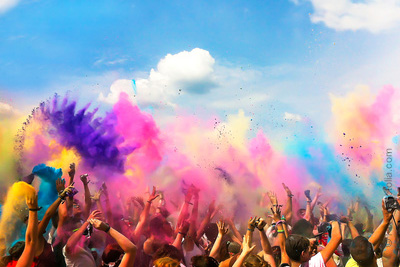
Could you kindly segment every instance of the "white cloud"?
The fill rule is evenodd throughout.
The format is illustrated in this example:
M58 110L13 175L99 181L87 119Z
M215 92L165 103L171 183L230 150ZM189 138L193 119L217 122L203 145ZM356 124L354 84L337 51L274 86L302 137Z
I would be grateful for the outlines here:
M19 0L0 0L0 14L2 14L6 12L14 7L18 4Z
M294 121L301 121L302 119L302 118L299 114L295 114L287 112L284 113L284 118L285 120Z
M212 88L216 86L215 78L213 73L215 61L208 51L196 48L189 52L185 51L173 55L169 54L158 62L157 69L151 69L150 73L147 78L136 79L136 87L135 89L131 80L119 80L113 83L107 96L100 94L99 99L106 102L115 103L118 99L120 93L125 92L129 94L131 99L135 102L136 101L142 105L171 106L175 106L173 99L182 93L201 94L209 92Z
M6 103L2 102L0 102L0 118L7 117L9 117L8 118L13 116L18 115L21 113L10 105Z
M333 1L323 0L309 0L312 4L314 8L314 12L311 16L311 21L315 23L323 23L328 27L332 28L339 31L350 30L366 30L375 33L381 32L385 30L393 29L400 24L400 0L367 0L363 1L345 0L337 0Z

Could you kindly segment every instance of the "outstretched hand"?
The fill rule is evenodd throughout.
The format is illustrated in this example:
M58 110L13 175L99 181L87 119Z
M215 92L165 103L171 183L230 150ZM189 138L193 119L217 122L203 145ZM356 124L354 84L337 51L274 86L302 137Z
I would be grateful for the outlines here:
M285 185L285 183L282 183L282 185L284 188L286 192L288 197L293 197L294 196L288 186Z
M223 221L221 220L216 223L218 228L219 235L222 236L226 235L227 234L229 230L229 226Z
M154 185L153 188L152 192L149 196L148 198L148 202L150 203L156 199L158 196L159 198L159 194L156 194L156 188Z
M26 195L26 203L28 207L28 209L38 209L38 196L36 192L34 194L30 194Z
M94 193L95 194L91 196L91 199L95 201L99 201L101 196L103 192L103 190L99 189L101 190L99 190Z
M75 163L71 163L70 165L70 169L68 173L70 178L73 179L75 175L76 170L75 167Z
M56 181L56 187L57 193L62 193L60 192L64 191L65 187L65 179L58 178Z
M93 218L91 219L89 219L89 223L93 225L93 227L97 229L98 230L100 230L106 232L110 229L109 225L99 219Z
M101 211L97 210L94 210L89 216L87 220L90 221L92 219L96 219L101 220L102 216L102 215Z
M247 255L248 255L254 250L256 246L255 245L251 246L250 241L250 239L246 237L246 235L243 237L242 254Z
M271 191L268 191L267 194L269 198L272 205L277 205L278 203L277 197L275 192Z

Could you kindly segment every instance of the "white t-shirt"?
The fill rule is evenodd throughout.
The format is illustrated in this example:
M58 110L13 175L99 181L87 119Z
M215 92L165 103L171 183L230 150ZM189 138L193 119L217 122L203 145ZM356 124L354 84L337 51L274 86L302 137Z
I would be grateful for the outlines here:
M62 251L65 258L65 262L67 267L96 267L96 265L95 261L91 252L77 245L74 249L74 253L70 254L66 252L66 246L64 246Z
M307 262L300 265L300 267L326 267L322 256L321 253L317 253L315 256L311 257L311 259Z

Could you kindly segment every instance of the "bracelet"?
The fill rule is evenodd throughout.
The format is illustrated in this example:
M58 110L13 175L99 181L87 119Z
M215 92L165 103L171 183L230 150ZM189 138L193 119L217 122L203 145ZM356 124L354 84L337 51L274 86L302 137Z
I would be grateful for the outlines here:
M295 195L291 194L286 195L290 198L291 198Z
M104 223L107 227L106 231L105 229L104 232L108 233L109 232L111 228L109 224L108 223Z
M146 201L151 204L152 204L152 201L148 201L150 200Z
M30 207L29 211L38 211L42 209L42 207L37 207L39 208L35 208L31 209Z
M184 202L188 204L190 205L193 205L193 203L186 201Z
M281 224L286 224L286 221L282 220L281 220L277 222L276 221L276 225Z
M284 233L286 231L282 230L277 230L277 233Z
M247 228L249 229L246 230L253 232L254 232L254 229Z

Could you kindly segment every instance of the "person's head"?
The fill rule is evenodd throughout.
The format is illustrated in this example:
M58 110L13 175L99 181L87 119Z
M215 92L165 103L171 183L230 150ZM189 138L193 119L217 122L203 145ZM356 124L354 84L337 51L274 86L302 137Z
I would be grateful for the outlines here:
M167 257L162 257L164 258L160 258L155 261L154 262L154 266L157 267L179 267L180 265L180 264L177 260Z
M216 223L209 223L206 227L204 232L208 240L212 243L214 243L218 235L218 225L217 227Z
M14 260L18 260L22 254L25 247L25 242L23 241L17 241L8 251L13 261Z
M235 242L229 242L228 247L228 252L230 256L231 256L235 255L239 253L241 249L241 245L239 243Z
M257 255L249 255L251 256L247 257L243 264L244 267L270 267L270 263L269 265L264 259Z
M285 243L286 249L286 251L291 260L302 263L309 261L312 255L312 247L311 249L310 241L305 237L300 235L294 234L292 234L287 238Z
M74 218L75 216L80 217L82 214L82 210L80 201L74 198L73 201L73 214Z
M293 226L292 230L292 234L295 234L304 236L308 238L314 237L313 232L313 225L308 221L304 219L300 219L300 220L296 222Z
M163 216L159 215L152 218L149 223L149 228L150 234L156 236L160 237L165 235L169 236L173 234L173 230L171 225Z
M361 266L368 266L372 263L373 263L375 255L374 252L373 246L366 238L362 236L357 236L352 242L350 246L350 253L353 259Z
M107 245L102 255L102 260L104 264L110 265L110 263L113 263L115 267L119 266L120 262L121 259L124 253L124 252L120 246L118 244L114 243L115 244L111 244Z
M300 218L304 218L306 211L307 210L302 208L297 211L297 216Z
M183 256L182 252L175 247L171 245L167 244L163 244L153 255L153 261L157 261L156 260L161 258L168 257L176 260L179 262L181 262L183 258Z
M213 258L208 256L202 255L198 255L200 256L193 256L191 259L191 263L192 267L218 267L219 265L219 263Z

